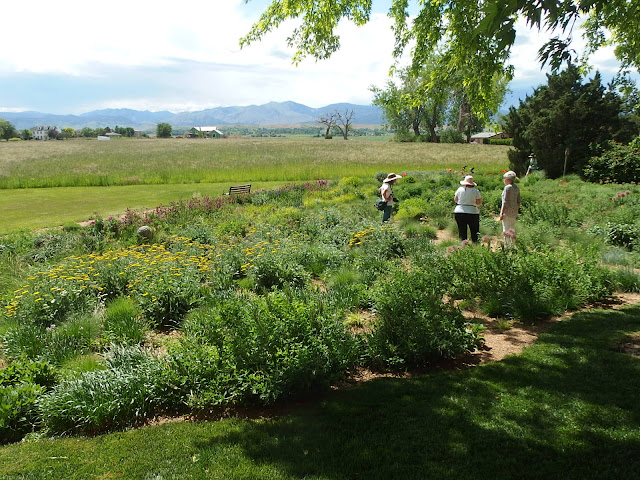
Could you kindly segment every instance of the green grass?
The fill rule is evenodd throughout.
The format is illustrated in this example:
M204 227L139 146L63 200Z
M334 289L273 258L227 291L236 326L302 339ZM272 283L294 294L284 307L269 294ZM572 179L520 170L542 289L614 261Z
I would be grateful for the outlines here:
M251 418L235 418L218 421L172 423L94 437L46 439L0 447L0 479L74 479L99 478L146 479L203 479L207 478L244 479L423 479L427 478L528 479L550 478L579 479L638 478L640 471L640 402L640 361L616 348L623 336L640 330L640 305L616 311L590 310L556 325L535 344L519 355L464 371L442 371L406 379L379 379L289 406L287 415L264 418L257 413Z
M300 181L318 179L337 179L347 176L369 177L380 171L442 170L446 168L459 169L465 165L476 167L476 171L499 171L506 167L508 147L496 146L385 142L335 139L328 141L321 138L236 138L219 140L189 139L129 139L118 141L103 141L80 139L55 142L6 142L0 145L0 189L75 186L98 186L154 184L279 181Z
M87 221L96 213L105 218L122 214L128 209L137 210L152 208L197 195L216 197L227 191L232 182L221 183L177 184L98 187L74 187L38 188L3 190L0 196L0 235L19 230L33 230L64 225L69 223ZM276 188L284 182L257 182L252 185L252 190Z

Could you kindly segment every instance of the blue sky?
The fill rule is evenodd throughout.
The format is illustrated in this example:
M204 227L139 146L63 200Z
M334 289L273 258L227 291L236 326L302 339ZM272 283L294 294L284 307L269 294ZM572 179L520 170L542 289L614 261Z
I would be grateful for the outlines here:
M238 41L258 18L268 0L193 0L185 4L158 0L114 0L102 3L68 0L62 3L45 3L39 8L27 9L17 1L3 5L3 35L5 47L0 50L0 111L36 111L59 114L77 114L101 108L129 108L141 110L182 112L224 106L238 106L290 100L313 107L342 102L369 104L371 99L370 85L385 85L392 60L393 37L387 15L388 1L375 2L371 21L362 28L347 24L340 27L342 48L327 61L308 59L296 66L291 63L293 52L285 43L294 25L289 23L257 43L240 50ZM516 75L510 87L520 97L545 81L545 74L535 59L537 50L548 36L520 27L511 59ZM615 73L618 64L609 50L596 54L593 62L607 80Z

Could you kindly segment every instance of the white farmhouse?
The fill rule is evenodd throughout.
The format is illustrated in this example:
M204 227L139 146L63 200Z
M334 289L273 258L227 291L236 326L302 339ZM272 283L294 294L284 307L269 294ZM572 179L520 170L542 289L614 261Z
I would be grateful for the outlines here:
M49 137L49 132L55 132L56 136L62 132L57 126L37 126L32 128L32 133L33 139L40 140L49 140L50 136Z

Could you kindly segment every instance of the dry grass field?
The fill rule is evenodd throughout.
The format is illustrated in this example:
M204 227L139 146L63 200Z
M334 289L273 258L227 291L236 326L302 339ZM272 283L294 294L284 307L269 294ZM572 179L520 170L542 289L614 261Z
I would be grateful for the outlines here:
M370 176L379 171L441 170L446 168L459 169L465 165L476 167L476 172L506 168L508 147L483 145L405 143L368 141L365 137L356 137L348 141L340 139L326 140L319 138L234 138L218 140L204 139L121 139L106 141L83 139L49 142L4 142L0 144L0 188L24 188L158 184L276 181L299 181L350 176Z

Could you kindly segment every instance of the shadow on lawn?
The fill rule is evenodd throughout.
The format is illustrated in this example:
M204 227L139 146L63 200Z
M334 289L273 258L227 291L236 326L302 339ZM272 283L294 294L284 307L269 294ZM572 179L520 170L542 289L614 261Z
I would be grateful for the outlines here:
M640 305L617 311L596 310L577 314L570 320L554 325L549 333L542 335L538 343L518 356L464 371L441 372L410 379L377 379L347 390L332 393L315 406L302 408L288 417L244 424L244 428L192 445L212 462L216 462L215 452L228 445L239 446L247 457L257 465L268 465L295 478L349 479L558 478L595 479L640 478L640 359L614 351L615 344L622 334L640 330Z

